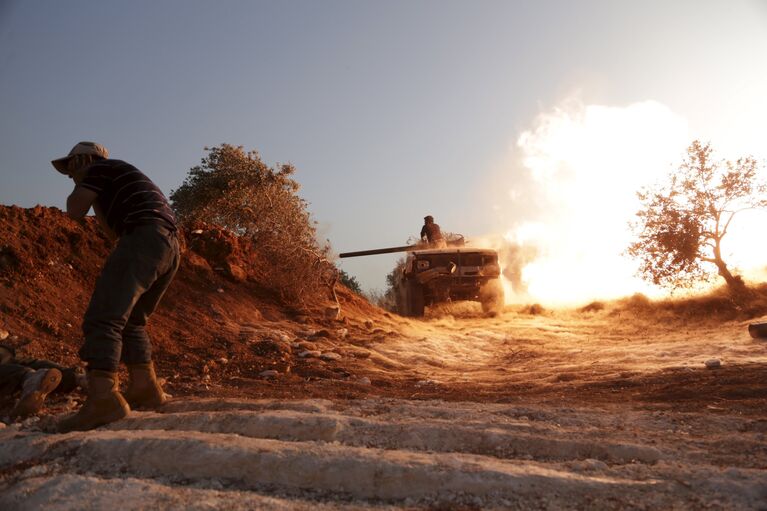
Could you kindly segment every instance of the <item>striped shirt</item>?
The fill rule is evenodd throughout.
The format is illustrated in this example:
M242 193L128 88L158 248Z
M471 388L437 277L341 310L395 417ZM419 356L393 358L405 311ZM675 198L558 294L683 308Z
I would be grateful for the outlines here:
M128 232L138 225L159 224L176 231L175 217L166 198L160 190L148 177L135 167L121 160L104 159L97 161L88 167L85 178L79 185L98 194L96 201L104 214L108 225L118 236Z

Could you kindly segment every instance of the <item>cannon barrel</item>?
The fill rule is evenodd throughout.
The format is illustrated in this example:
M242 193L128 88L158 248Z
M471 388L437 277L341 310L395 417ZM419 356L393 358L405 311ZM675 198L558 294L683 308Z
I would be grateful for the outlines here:
M412 250L418 248L418 245L405 245L407 246L402 246L368 250L352 252L348 252L339 254L339 258L357 257L362 256L382 254L401 252Z

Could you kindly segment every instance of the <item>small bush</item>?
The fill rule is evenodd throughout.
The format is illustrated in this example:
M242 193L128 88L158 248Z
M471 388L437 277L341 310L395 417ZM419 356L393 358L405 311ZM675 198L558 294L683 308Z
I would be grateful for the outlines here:
M346 271L339 269L338 278L339 282L341 283L351 290L359 295L362 295L362 289L356 277L349 275Z
M402 313L397 306L397 284L401 277L404 270L406 259L405 257L400 257L396 262L394 267L386 276L387 287L382 293L374 298L376 305L391 312ZM407 244L412 244L409 239Z
M546 309L541 305L537 303L533 303L535 304L528 305L520 309L520 313L524 314L533 315L540 315L545 313Z
M396 303L392 294L388 291L382 291L379 289L371 290L365 293L364 296L369 302L385 310L392 312L396 312Z
M650 310L653 306L653 302L645 295L641 293L634 293L636 294L618 301L620 305L627 310L638 311L645 311Z
M594 301L578 309L577 308L578 312L586 313L593 312L598 312L604 310L605 306L604 302L598 301Z

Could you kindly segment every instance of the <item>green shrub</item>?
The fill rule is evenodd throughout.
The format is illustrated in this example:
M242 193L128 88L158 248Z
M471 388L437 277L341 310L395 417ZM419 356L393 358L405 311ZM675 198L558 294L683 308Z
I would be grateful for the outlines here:
M361 296L363 294L361 286L356 278L356 277L350 275L345 271L341 269L338 269L339 274L337 279L348 288Z

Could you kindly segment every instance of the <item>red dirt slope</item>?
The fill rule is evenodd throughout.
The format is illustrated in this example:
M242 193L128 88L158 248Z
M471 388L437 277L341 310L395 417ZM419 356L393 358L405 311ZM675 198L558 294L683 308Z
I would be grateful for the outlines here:
M280 302L274 293L259 282L264 277L247 268L258 268L257 253L243 248L233 236L215 229L206 229L193 233L185 232L182 237L183 253L181 269L148 327L155 349L155 358L160 374L168 375L169 392L184 394L191 392L236 393L236 387L246 381L251 395L269 391L271 384L258 374L265 370L274 369L295 374L295 383L303 383L315 370L295 357L294 350L287 350L261 336L262 329L286 331L293 338L295 333L329 335L342 328L350 332L371 328L369 318L387 321L385 313L339 285L337 290L344 317L343 321L327 318L325 312L330 300L305 310L298 310ZM81 322L95 280L110 249L110 243L100 232L95 220L73 221L58 209L39 206L31 209L0 205L0 328L11 333L3 342L16 347L20 355L48 359L67 364L78 364L77 350L81 344ZM323 371L323 378L348 378L352 376L346 371ZM215 382L224 382L233 389L217 388Z

